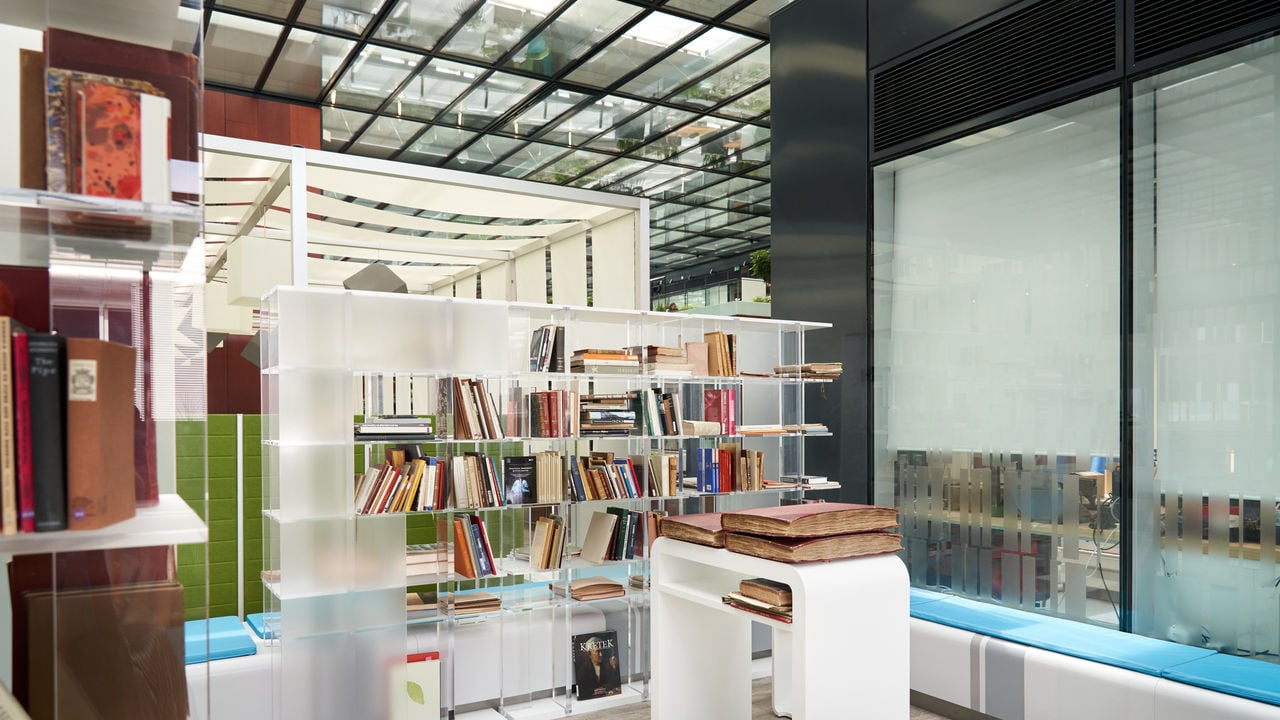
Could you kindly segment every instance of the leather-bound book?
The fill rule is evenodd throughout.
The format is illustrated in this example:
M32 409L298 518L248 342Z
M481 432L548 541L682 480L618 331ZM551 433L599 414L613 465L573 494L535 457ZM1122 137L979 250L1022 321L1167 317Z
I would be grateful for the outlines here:
M52 720L64 718L94 718L98 720L182 720L188 716L184 655L183 588L175 582L105 587L59 592L31 592L25 596L28 637L28 710L33 720Z
M28 337L30 424L32 443L32 464L34 493L35 527L38 532L62 530L66 529L65 415L66 395L65 359L66 355L65 337L47 333L32 333Z
M882 532L863 532L817 537L770 537L730 532L726 534L726 548L731 551L786 563L809 562L843 559L898 552L901 548L900 535Z
M45 98L45 71L43 53L33 50L19 49L20 78L19 83L19 124L20 187L32 189L46 189Z
M678 540L720 548L725 546L724 531L722 527L722 513L702 513L662 517L659 522L659 531L662 536Z
M136 509L134 479L134 384L135 350L129 346L95 339L71 338L67 340L67 480L68 528L74 530L96 529L133 517Z
M896 508L847 503L809 503L756 509L724 513L722 521L725 531L784 537L811 537L884 530L895 528L898 524Z
M185 193L198 192L198 171L199 149L197 135L199 124L199 98L200 90L197 58L193 55L53 28L45 32L44 52L47 66L149 82L157 88L171 102L171 158L188 163L174 173L173 182L175 197L186 198Z

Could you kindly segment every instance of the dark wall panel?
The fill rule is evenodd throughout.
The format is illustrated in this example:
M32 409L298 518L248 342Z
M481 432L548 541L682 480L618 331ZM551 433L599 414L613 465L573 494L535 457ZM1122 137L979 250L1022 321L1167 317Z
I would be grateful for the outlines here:
M213 134L285 145L297 145L319 150L321 137L321 119L318 107L295 104L206 89L204 100L204 131Z
M259 369L240 355L253 337L244 335L228 335L219 347L209 353L207 360L208 393L207 398L209 414L259 414L261 409L260 395L261 390Z
M1017 0L868 0L869 25L871 29L868 66L873 67L934 40L960 27L1006 7L1016 4Z
M868 344L867 230L868 226L868 128L866 66L866 0L801 0L778 13L772 20L773 194L772 237L772 297L774 318L831 322L835 327L807 336L806 359L813 361L841 361L845 365L843 379L829 386L809 388L806 420L827 422L835 437L808 439L806 472L826 475L844 484L840 499L863 502L869 497Z

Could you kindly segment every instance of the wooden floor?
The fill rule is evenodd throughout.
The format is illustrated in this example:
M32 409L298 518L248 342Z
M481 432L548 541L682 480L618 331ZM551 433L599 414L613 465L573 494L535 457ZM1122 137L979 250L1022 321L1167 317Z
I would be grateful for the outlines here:
M650 720L650 705L646 702L633 704L618 708L580 715L574 715L575 720ZM775 718L771 709L770 686L771 678L763 678L753 681L753 720L771 720ZM911 720L947 720L944 717L916 707L911 707Z

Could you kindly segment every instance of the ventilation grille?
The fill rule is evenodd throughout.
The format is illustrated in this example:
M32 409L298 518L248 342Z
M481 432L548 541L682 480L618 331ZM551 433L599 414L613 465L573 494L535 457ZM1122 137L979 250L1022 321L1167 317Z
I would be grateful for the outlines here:
M1191 43L1244 27L1272 16L1280 17L1280 0L1220 0L1210 3L1199 0L1134 0L1134 61L1142 61Z
M872 73L873 147L877 152L1045 93L1116 69L1117 16L1115 0L1044 0L895 66Z

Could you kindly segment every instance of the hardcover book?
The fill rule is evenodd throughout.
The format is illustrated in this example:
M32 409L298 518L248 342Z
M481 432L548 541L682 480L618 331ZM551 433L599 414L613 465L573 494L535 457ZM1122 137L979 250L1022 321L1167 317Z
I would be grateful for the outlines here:
M29 390L35 527L37 531L53 531L66 529L67 525L65 436L66 426L65 410L67 385L64 370L66 363L66 342L62 336L46 333L28 334Z
M504 485L505 503L509 505L517 505L535 502L536 494L536 460L534 456L507 456L502 459L503 469L502 474Z
M774 606L790 606L792 602L792 594L791 589L787 584L764 578L753 578L740 581L739 592L743 595Z
M95 339L71 338L67 340L67 479L68 527L73 530L96 529L133 517L136 506L135 498L133 445L135 351L129 346Z
M719 548L725 546L725 535L722 525L722 513L701 513L661 517L658 525L661 536L683 541Z
M901 548L901 535L884 532L863 532L817 537L766 537L733 532L727 532L724 546L731 551L786 563L808 562L851 558L898 552Z
M578 700L585 700L619 694L621 690L621 674L619 664L619 651L616 631L610 630L576 635L572 639L576 694Z
M804 504L762 508L724 513L723 524L725 531L784 537L812 537L891 529L898 525L896 508L846 503L810 503Z
M12 342L14 337L12 331L13 322L10 317L0 315L0 503L2 507L0 526L5 535L16 534L19 528L17 467L15 453L15 429L14 425L15 409Z
M568 596L575 600L584 601L598 600L624 596L625 591L621 584L614 580L601 576L593 576L594 577L581 578L571 581L568 586ZM555 582L550 585L553 594L564 597L566 593L565 583L561 582Z

